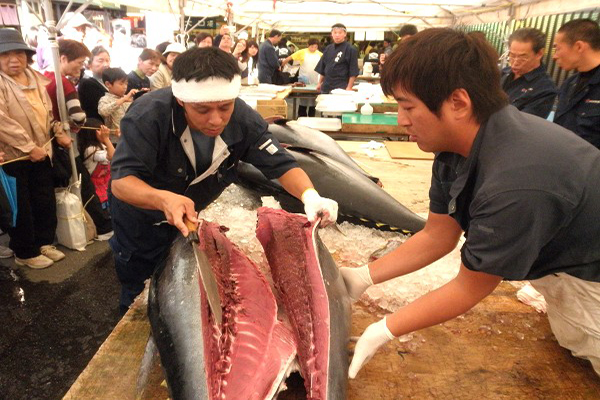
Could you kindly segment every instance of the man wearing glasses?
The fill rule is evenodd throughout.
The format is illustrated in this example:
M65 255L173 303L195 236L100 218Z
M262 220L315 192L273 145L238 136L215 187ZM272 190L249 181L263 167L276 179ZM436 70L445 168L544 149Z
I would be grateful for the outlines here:
M549 115L558 91L541 61L544 51L546 39L544 33L537 29L531 28L522 28L511 34L509 38L509 51L510 67L506 67L502 72L501 83L503 90L508 94L510 103L521 111L545 118Z

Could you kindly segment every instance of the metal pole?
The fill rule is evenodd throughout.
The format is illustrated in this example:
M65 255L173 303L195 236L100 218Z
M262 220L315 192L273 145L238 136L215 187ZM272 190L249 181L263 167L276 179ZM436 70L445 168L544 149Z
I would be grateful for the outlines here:
M45 24L49 33L49 40L56 83L56 92L59 115L64 130L67 135L72 138L68 121L68 114L65 101L64 92L60 70L60 59L57 38L56 39L57 34L56 23L50 0L44 0L43 5L46 23ZM72 144L69 150L69 155L72 172L70 183L73 184L79 181L76 167L74 149ZM77 195L81 199L80 190L75 190Z

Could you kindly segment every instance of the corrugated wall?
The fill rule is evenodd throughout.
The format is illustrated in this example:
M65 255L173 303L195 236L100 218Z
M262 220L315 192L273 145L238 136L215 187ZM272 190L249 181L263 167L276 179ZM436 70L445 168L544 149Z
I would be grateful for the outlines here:
M540 16L518 20L514 20L509 23L501 22L461 26L457 28L467 32L474 31L481 31L485 33L487 39L497 50L499 54L504 54L507 49L507 41L510 34L517 29L526 27L530 27L539 29L547 34L545 53L543 60L548 72L557 85L561 84L567 76L567 72L558 67L552 57L552 44L556 33L563 24L574 19L589 18L600 23L600 9L582 11L569 13Z

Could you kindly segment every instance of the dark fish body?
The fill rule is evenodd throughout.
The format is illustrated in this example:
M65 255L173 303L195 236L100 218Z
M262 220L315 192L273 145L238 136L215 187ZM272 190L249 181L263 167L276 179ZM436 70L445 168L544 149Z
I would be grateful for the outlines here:
M336 160L356 170L377 183L377 178L372 177L363 170L339 145L335 140L328 135L318 130L301 125L296 122L292 121L283 126L275 124L269 125L269 132L273 134L280 143L288 145L292 147L302 148L325 155L332 159Z
M205 399L209 400L246 399L273 399L294 361L296 348L291 331L277 320L277 306L269 285L256 266L235 246L227 239L218 225L203 221L199 229L200 249L205 253L217 280L223 313L223 321L213 321L190 242L181 237L176 239L167 258L154 274L150 288L148 312L153 334L160 356L172 399Z
M408 209L363 174L345 164L319 153L293 148L288 148L302 169L307 173L320 195L336 200L339 206L339 213L342 218L372 227L407 233L414 233L420 231L425 226L425 220ZM238 166L238 176L241 184L247 188L259 191L264 194L276 196L283 208L291 212L302 212L303 207L300 201L287 194L277 181L268 179L254 167L241 162Z
M271 268L274 281L292 325L298 349L298 357L308 399L331 400L346 399L347 374L349 358L348 343L350 332L351 305L344 283L330 254L319 238L315 227L310 225L304 216L288 213L284 211L261 208L258 212L257 236L263 247Z

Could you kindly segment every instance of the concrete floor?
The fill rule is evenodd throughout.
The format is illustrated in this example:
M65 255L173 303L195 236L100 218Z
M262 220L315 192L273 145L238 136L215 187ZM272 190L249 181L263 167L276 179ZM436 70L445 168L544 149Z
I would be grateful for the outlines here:
M44 270L35 270L15 265L14 258L0 260L0 327L0 399L61 399L119 320L118 305L119 287L110 250L107 242L94 242L83 252L71 251L59 246L57 247L68 255L65 259ZM0 235L0 244L7 245L8 235Z

